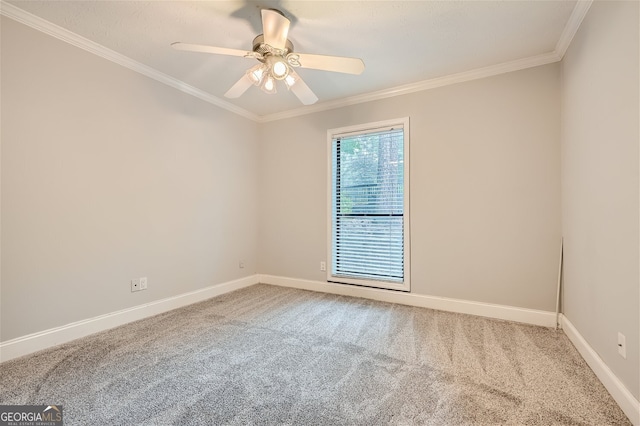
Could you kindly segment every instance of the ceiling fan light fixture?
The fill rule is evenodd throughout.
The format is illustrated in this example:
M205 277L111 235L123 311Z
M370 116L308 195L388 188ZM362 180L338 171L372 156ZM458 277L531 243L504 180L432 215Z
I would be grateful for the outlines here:
M266 74L267 68L264 64L258 64L247 70L246 74L251 81L255 86L259 86L263 81Z
M271 75L277 80L282 80L286 78L289 74L289 68L286 61L282 56L278 56L270 55L268 58L268 62L271 71Z
M274 94L277 92L274 78L269 74L264 78L264 81L261 87L261 88L265 93L270 94Z
M298 81L298 77L291 73L289 73L284 79L285 84L287 87L287 89L291 89L292 86Z
M274 64L273 69L273 73L275 78L286 78L288 71L286 64L282 61L276 61Z

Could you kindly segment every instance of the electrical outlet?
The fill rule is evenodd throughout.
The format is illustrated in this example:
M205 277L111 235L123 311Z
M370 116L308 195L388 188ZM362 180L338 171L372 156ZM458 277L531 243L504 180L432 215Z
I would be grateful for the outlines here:
M131 292L135 292L140 291L140 279L135 279L131 280Z
M239 268L242 269L245 267L244 263L243 261L239 261Z
M146 290L148 285L148 281L147 277L142 277L139 279L140 283L140 290Z
M326 262L322 261L320 263L320 270L322 271L326 271Z
M618 352L622 357L626 359L626 338L622 333L618 332Z

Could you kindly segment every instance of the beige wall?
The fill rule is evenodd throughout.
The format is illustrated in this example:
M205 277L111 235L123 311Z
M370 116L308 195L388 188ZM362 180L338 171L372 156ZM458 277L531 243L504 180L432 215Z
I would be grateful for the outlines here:
M412 94L264 124L261 135L259 173L259 272L266 274L321 281L326 278L318 263L326 258L327 188L327 129L401 117L410 116L410 146L412 273L412 292L417 293L554 311L560 236L560 137L559 64L540 67Z
M639 2L594 2L565 56L562 66L562 197L563 230L565 238L564 313L588 342L637 399L640 395L640 375L639 340L640 335L639 252L639 74ZM627 360L617 354L617 332L625 333L627 344Z
M1 204L2 210L1 341L254 274L257 266L256 184L258 125L84 51L3 17L2 22L2 111ZM131 294L128 280L145 275L149 278L149 290ZM245 260L245 269L238 269L238 260Z

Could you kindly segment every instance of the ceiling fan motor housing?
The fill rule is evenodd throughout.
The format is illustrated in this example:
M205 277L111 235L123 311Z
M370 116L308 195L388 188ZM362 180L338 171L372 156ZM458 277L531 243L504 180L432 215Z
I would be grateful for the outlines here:
M262 62L265 62L264 56L270 55L277 54L274 48L268 45L264 41L264 34L260 34L254 38L253 43L253 48L252 50L260 55L257 59ZM294 47L291 41L287 39L283 52L281 56L286 57L289 53L293 52Z

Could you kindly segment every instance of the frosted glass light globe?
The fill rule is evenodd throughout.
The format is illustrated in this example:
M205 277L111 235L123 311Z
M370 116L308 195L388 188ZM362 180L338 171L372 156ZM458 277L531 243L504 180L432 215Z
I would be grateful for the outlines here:
M286 75L287 71L287 67L282 61L278 61L274 63L273 68L274 77L278 78L282 78Z

